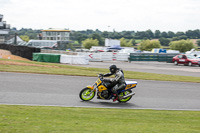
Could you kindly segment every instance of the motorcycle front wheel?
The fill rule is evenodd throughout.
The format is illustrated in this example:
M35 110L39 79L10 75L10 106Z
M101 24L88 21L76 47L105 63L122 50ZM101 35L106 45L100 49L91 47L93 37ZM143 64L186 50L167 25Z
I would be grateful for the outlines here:
M118 99L119 102L124 103L128 102L132 97L133 96L131 96L124 99ZM129 94L133 92L130 90L128 91L127 91L119 93L119 96L123 97L124 96Z
M86 87L87 88L82 89L79 94L80 99L84 101L88 101L94 98L95 94L95 92L93 92L91 93L92 90Z

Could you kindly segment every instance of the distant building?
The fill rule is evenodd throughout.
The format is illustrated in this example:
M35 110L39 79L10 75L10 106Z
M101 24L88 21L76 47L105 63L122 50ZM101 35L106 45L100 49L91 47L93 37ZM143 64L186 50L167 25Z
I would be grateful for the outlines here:
M38 37L41 41L41 39L44 40L49 40L64 41L69 41L70 34L70 30L60 29L49 29L45 30L42 30L42 34L39 34Z
M108 39L107 37L105 40L105 46L109 47L114 46L120 46L120 40Z
M3 16L4 15L0 14L0 43L6 43L6 41L9 35L10 29L10 24L6 24L6 21L1 21L3 20Z

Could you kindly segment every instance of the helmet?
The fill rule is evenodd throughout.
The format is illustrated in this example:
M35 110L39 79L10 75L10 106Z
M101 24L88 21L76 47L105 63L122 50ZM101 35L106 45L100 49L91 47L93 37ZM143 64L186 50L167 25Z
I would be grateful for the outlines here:
M117 68L117 66L115 65L110 65L110 67L109 68L111 73L114 74L116 72Z

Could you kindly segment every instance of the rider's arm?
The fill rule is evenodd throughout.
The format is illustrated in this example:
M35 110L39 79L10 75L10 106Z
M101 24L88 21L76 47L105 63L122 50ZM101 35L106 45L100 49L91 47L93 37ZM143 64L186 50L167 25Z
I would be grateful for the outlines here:
M108 77L114 74L111 73L107 73L102 76L104 77ZM112 82L111 79L102 79L106 82Z
M102 76L104 77L108 77L114 74L110 73L107 73Z

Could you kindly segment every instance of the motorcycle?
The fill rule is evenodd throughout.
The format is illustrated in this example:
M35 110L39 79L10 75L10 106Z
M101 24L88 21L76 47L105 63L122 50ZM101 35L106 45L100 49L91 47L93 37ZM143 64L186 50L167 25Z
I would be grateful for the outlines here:
M98 78L95 83L91 86L88 85L88 86L80 91L79 95L80 99L84 101L88 101L92 100L95 96L96 92L97 93L97 97L98 99L107 100L113 99L116 97L113 94L113 92L111 90L113 86L110 86L111 83L104 81L103 76L104 75L100 74L99 73ZM135 96L135 92L132 92L132 89L136 87L137 83L136 81L124 81L126 82L126 86L118 91L118 95L119 95L118 101L124 103L128 102L132 97L134 94Z

